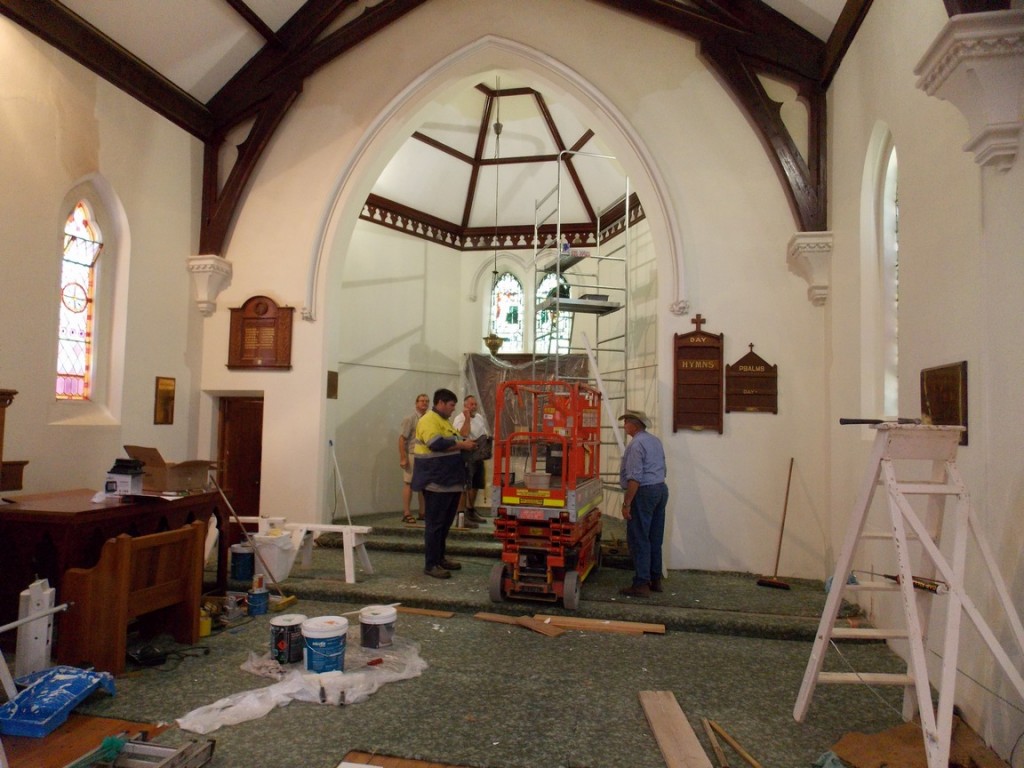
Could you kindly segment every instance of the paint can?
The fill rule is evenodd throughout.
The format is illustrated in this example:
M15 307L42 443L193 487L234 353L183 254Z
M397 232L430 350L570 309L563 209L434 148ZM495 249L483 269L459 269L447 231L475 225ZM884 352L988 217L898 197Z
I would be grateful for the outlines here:
M304 641L303 654L307 671L317 673L333 671L343 671L348 623L347 618L336 616L324 616L307 619L301 623L301 630Z
M365 648L376 649L391 647L394 635L395 624L397 619L397 611L395 607L383 605L371 605L363 608L360 612L361 645Z
M301 614L289 614L276 617L270 620L271 638L270 644L272 658L282 664L296 663L303 660L303 638L300 626L308 617Z
M267 613L269 606L269 590L265 589L253 589L248 591L248 612L250 616L263 615Z
M455 527L458 528L465 528L465 516L464 512L458 512L457 515Z
M230 547L230 564L231 577L233 580L250 581L253 577L255 568L254 566L255 558L253 550L251 546L247 544L235 544Z

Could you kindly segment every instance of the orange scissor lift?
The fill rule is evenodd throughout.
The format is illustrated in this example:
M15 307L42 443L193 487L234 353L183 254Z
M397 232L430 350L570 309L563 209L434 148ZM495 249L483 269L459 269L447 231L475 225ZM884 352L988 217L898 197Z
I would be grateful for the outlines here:
M586 384L555 381L510 381L499 384L496 396L492 499L496 537L503 543L501 562L493 567L488 591L493 602L514 598L556 602L561 599L565 608L574 611L579 605L581 584L600 563L602 481L600 477L600 392Z

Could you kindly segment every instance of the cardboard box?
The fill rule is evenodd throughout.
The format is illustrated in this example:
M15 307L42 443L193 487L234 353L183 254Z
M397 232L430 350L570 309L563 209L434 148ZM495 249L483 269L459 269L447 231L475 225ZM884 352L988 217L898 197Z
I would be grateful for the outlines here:
M143 489L147 491L160 492L176 491L205 490L208 486L208 472L213 462L205 460L194 460L177 463L166 463L157 448L125 445L124 449L129 456L144 463Z

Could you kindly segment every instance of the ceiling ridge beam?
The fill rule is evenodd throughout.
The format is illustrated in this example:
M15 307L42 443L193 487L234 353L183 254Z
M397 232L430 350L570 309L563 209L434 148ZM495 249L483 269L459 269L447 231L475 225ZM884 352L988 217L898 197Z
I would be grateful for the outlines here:
M209 109L200 102L77 15L55 0L0 0L0 12L36 36L195 137L205 141L213 134L214 123Z

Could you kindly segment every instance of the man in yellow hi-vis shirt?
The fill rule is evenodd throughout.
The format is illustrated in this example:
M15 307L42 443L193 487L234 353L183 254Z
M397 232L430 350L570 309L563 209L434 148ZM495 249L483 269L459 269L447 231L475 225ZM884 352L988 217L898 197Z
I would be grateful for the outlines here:
M458 399L454 392L442 387L434 393L432 410L423 415L417 424L416 435L417 442L411 489L424 494L425 517L425 575L437 578L450 578L452 570L461 570L461 564L445 557L447 535L455 519L460 497L465 489L466 473L462 452L475 450L476 442L464 439L449 421Z

